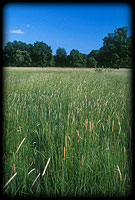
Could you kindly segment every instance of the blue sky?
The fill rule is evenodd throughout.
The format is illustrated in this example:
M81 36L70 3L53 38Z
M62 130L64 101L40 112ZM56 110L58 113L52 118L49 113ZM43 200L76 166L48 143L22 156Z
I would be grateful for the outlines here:
M4 6L3 11L4 27L3 25L4 43L15 40L33 44L37 41L43 41L52 48L54 55L58 47L66 48L65 49L68 55L72 49L76 49L83 53L89 54L93 49L99 49L103 44L103 38L109 33L113 33L114 29L125 26L129 27L128 35L131 35L131 19L132 11L129 5L130 4L122 3L73 3L38 3L9 3Z

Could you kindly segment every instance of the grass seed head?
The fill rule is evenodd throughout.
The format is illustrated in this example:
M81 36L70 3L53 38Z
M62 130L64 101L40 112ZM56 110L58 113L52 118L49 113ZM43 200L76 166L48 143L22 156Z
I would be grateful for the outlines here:
M50 157L47 162L43 172L42 175L43 177L44 175L46 170L50 161Z
M37 180L40 175L40 172L35 179L32 185L32 188L33 186Z
M88 119L86 119L85 123L86 127L86 131L87 131Z
M25 137L21 142L16 151L16 154L18 152L25 139Z
M120 177L120 181L122 181L122 176L119 166L117 164L117 169L119 173Z
M3 189L10 183L17 174L16 172L7 182L3 187Z
M64 161L65 159L65 146L64 148Z
M112 133L114 129L114 120L113 118L112 125Z

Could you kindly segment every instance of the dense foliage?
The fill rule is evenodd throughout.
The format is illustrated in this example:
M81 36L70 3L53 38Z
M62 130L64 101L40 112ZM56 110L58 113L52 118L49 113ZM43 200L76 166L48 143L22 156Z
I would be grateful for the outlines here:
M128 27L124 27L120 28L114 29L114 33L108 33L108 36L103 38L103 46L98 50L92 50L88 55L81 53L76 49L72 49L68 56L65 49L59 47L56 51L56 55L52 55L52 50L50 46L43 42L36 42L32 45L33 44L27 44L23 42L19 41L7 42L3 50L4 66L31 67L54 67L52 66L59 67L86 67L90 68L94 67L119 68L130 68L132 65L132 36L127 38Z

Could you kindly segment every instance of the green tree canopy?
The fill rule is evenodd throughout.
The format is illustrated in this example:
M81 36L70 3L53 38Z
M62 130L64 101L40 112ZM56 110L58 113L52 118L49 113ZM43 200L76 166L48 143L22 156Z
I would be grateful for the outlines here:
M16 50L16 52L14 56L14 58L15 66L20 67L27 67L31 66L31 62L32 62L29 52L24 50L25 51L21 50L17 49L19 50Z
M87 64L88 66L86 67L90 67L89 60L92 56L97 62L97 66L101 66L100 67L103 65L103 61L104 59L102 55L102 52L99 50L92 50L87 56Z
M52 51L50 46L43 42L38 42L38 41L33 44L27 44L23 42L19 41L7 42L3 49L3 56L4 66L24 66L45 67L49 66L64 67L89 67L94 66L94 61L98 68L102 66L112 68L127 68L132 67L133 53L133 36L127 38L128 27L124 27L120 28L116 28L113 33L108 33L108 35L103 38L103 45L100 49L96 50L92 50L88 55L81 53L77 49L72 49L69 55L67 57L67 51L63 48L58 48L55 56L52 55Z
M117 65L119 65L119 67L128 67L130 65L129 60L128 52L129 52L128 44L128 40L127 35L128 27L121 27L123 28L118 28L114 30L114 33L108 33L108 36L107 36L103 38L103 47L100 48L101 53L104 58L104 66L109 67L113 67L114 64L114 68Z
M82 67L83 65L83 57L81 53L77 50L73 49L74 50L71 50L70 54L68 58L69 58L69 63L71 67Z
M28 46L27 44L20 41L16 41L16 40L12 42L7 42L6 46L5 44L3 55L4 53L4 60L6 65L9 66L15 66L15 64L16 64L14 59L15 57L16 52L17 50L26 51L28 50Z
M87 60L87 67L92 68L96 68L97 66L97 62L95 58L93 57L88 57Z
M39 41L35 42L32 48L31 52L32 64L33 66L46 67L51 65L52 56L52 52L51 47L47 45L47 44L43 42L37 42Z
M64 48L60 48L60 46L56 51L55 59L55 63L56 67L65 67L67 64L67 53L65 49Z

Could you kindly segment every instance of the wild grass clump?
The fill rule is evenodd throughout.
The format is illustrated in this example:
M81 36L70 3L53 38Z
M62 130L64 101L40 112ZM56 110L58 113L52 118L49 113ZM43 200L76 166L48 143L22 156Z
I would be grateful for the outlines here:
M95 72L104 72L105 70L105 69L102 65L101 67L97 67L95 68Z
M110 73L106 72L101 74L93 71L22 71L6 70L4 77L4 121L3 125L4 129L3 138L3 167L4 171L3 180L3 191L5 195L13 197L24 197L57 196L86 196L95 197L100 196L119 197L128 196L131 192L131 117L130 76L128 72L117 72L113 71Z

